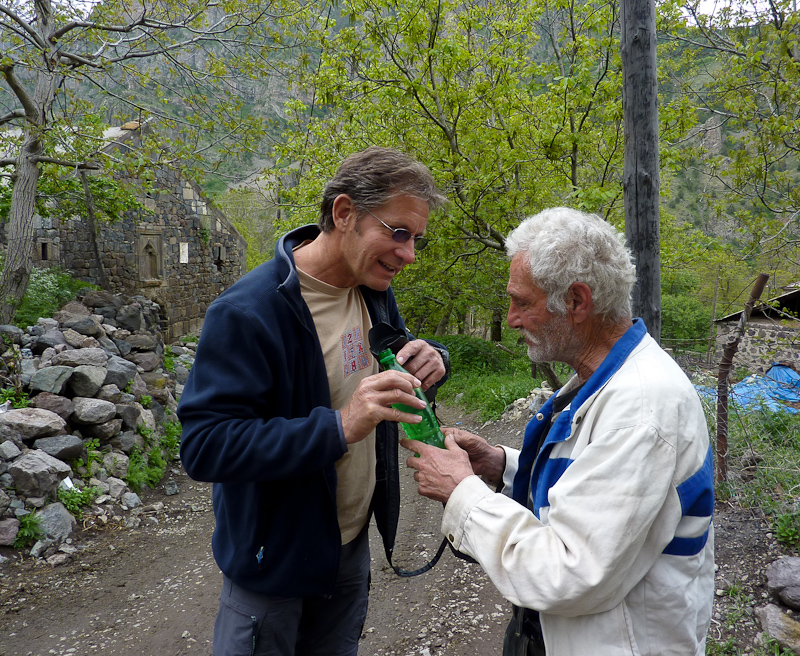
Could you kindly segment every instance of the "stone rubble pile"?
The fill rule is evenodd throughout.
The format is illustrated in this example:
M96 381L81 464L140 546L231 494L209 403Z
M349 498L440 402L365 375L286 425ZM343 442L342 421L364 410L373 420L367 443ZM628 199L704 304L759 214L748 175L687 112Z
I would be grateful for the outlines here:
M135 526L144 518L152 521L159 508L142 507L140 498L126 483L130 457L136 448L140 454L148 449L145 437L163 433L164 422L177 421L174 412L194 356L195 344L191 341L166 347L172 371L165 370L165 347L161 337L158 304L138 295L133 298L85 289L51 318L42 318L24 331L12 325L0 326L3 356L0 365L0 387L6 392L17 390L29 396L29 407L12 408L10 400L0 406L0 545L14 545L24 516L35 512L45 536L30 550L34 557L46 557L54 566L70 558L69 536L76 524L75 518L58 499L58 488L96 487L101 493L83 513L103 524L112 521Z
M800 594L800 557L782 557L771 563L766 570L767 588L773 601L755 609L755 614L766 634L776 640L782 648L794 654L800 654Z

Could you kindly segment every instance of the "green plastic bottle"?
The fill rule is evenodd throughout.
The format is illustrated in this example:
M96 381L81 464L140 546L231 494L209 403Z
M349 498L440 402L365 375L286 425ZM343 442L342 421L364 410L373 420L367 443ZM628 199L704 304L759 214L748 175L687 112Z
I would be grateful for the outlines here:
M421 388L414 388L415 395L426 403L423 409L413 408L403 404L393 404L393 407L401 411L422 416L422 422L415 424L400 423L409 438L440 448L444 448L444 437L439 427L438 422ZM379 353L379 359L384 369L407 372L397 361L391 350L387 349Z

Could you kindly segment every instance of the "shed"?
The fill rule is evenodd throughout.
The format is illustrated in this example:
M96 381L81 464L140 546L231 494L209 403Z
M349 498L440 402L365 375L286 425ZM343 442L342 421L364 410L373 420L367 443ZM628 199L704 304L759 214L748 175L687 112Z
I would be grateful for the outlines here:
M785 288L785 293L754 306L736 355L735 366L742 367L752 372L765 373L775 363L784 364L796 370L800 370L800 293L800 283L795 283ZM739 311L716 320L716 343L715 348L717 360L721 357L724 348L738 324L743 311Z

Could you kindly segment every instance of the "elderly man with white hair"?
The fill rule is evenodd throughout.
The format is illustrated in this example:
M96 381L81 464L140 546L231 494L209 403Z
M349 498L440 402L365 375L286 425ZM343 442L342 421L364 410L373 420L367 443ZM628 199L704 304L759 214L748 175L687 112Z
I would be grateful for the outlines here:
M564 207L546 210L524 221L506 240L510 264L508 324L523 335L533 362L566 362L576 373L527 424L522 450L490 445L481 437L459 430L446 428L446 451L405 439L402 445L421 456L407 458L422 495L446 503L441 529L455 548L479 562L497 588L515 607L503 647L503 656L702 656L712 609L714 574L713 541L713 465L706 423L698 396L684 373L648 334L642 320L632 318L630 296L636 273L622 236L601 218Z

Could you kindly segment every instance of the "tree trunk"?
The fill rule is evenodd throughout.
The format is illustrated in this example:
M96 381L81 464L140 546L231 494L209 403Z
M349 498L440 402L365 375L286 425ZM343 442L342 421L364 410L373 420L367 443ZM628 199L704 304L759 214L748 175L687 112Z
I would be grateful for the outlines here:
M52 40L53 26L52 6L49 0L40 0L35 3L37 30L44 43L49 44L43 68L36 73L36 84L33 97L28 96L22 85L11 85L25 110L26 121L23 141L16 164L7 232L7 247L5 264L0 280L0 323L6 324L11 322L27 289L31 271L34 240L34 222L36 191L40 173L38 159L43 150L40 135L46 126L48 117L52 115L52 106L55 98L56 78L52 71L57 69L57 44Z
M438 323L434 333L435 336L445 335L448 327L449 321L452 312L453 306L452 302L447 305L444 311L443 315Z
M38 139L27 139L22 146L16 169L7 232L7 246L5 264L0 280L0 323L7 324L11 323L28 286L32 265L32 256L34 241L34 218L36 189L40 173L38 166L34 160L38 145Z
M499 310L495 310L492 315L490 338L491 341L496 342L502 342L502 334L503 318L502 314Z
M660 343L661 321L659 212L659 165L655 9L654 0L621 0L621 50L623 70L623 100L625 141L623 183L626 235L628 244L634 254L637 272L637 282L633 290L632 303L633 314L642 318L653 338Z

